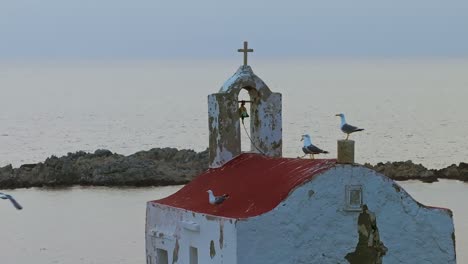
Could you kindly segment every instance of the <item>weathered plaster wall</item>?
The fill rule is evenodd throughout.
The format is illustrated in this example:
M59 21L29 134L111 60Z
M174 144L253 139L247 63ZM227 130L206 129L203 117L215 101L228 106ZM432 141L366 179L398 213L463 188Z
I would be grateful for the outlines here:
M269 156L276 157L281 157L282 155L282 97L280 93L272 93L267 97L259 100L259 104L252 106L251 123L251 136L254 145L251 146L252 152L259 152L256 147Z
M293 191L287 199L272 211L263 215L238 222L237 249L238 263L268 264L273 263L291 264L306 263L350 263L345 257L352 259L360 238L358 234L370 236L362 222L372 223L373 217L378 228L378 239L387 250L380 261L373 256L374 262L369 261L359 263L388 263L429 264L438 263L451 264L455 263L454 227L451 212L445 209L428 208L416 202L401 187L391 180L371 170L359 166L345 165L338 166L316 177L311 181ZM371 212L368 217L358 217L363 212L346 210L345 193L346 185L362 185L363 201ZM358 230L358 219L362 224Z
M226 81L217 94L213 94L208 97L209 116L210 167L219 167L234 157L240 154L241 150L240 135L240 121L238 111L238 96L241 90L245 89L249 92L251 103L250 121L250 134L252 139L251 152L261 152L269 156L278 157L282 155L282 105L281 94L277 93L272 93L266 84L257 76L253 72L250 66L245 65L240 67L234 75Z
M175 264L189 264L190 247L196 247L198 250L198 263L203 264L218 263L229 264L233 264L237 263L236 254L237 250L236 245L236 233L235 220L225 218L193 213L183 210L149 202L147 203L146 242L147 262L151 259L152 263L148 262L146 264L160 264L156 262L156 248L165 249L168 253L168 263Z
M240 126L238 111L237 97L231 94L213 94L208 96L209 135L209 164L211 168L219 167L241 153Z

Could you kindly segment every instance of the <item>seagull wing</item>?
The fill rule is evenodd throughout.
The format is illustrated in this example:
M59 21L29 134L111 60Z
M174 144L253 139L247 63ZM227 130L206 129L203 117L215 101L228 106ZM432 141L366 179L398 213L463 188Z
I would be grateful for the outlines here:
M303 147L302 149L305 154L312 154L310 151L307 147Z
M215 197L215 204L220 204L224 202L229 196L225 194L224 195Z
M341 127L341 130L345 133L349 134L355 132L364 130L365 129L361 129L357 127L350 125L346 123Z
M322 153L327 154L328 152L321 149L312 144L306 147L306 148L309 152L311 154L317 154Z
M14 207L18 210L22 210L23 208L14 198L10 196L9 200L10 200Z
M2 199L6 199L10 200L10 201L16 209L20 210L24 208L10 195L1 193L0 196L1 194L0 198Z

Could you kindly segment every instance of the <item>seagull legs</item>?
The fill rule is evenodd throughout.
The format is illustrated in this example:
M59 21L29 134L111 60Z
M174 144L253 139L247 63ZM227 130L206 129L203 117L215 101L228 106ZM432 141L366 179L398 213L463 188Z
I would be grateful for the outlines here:
M349 136L349 134L347 134L346 140L348 140Z
M314 156L314 154L306 154L300 157L297 158L303 158L308 155L309 155L310 160L311 159L315 159Z

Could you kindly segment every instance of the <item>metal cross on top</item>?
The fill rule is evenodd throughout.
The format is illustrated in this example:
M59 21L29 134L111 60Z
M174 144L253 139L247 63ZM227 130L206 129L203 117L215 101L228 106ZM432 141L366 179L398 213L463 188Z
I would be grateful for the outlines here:
M244 41L244 48L242 49L238 49L238 52L243 52L244 54L244 65L248 65L247 62L248 52L252 52L255 50L251 49L248 49L248 42L246 41Z

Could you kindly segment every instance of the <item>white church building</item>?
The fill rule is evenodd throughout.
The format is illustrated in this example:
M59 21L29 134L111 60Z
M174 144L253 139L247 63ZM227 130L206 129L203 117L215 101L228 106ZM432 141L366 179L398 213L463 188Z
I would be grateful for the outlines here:
M147 264L298 264L302 263L333 264L341 263L362 264L396 263L421 264L451 264L456 262L454 226L452 213L449 209L430 207L417 202L397 183L385 176L355 163L349 157L334 159L303 159L282 157L281 94L271 92L264 82L256 76L244 58L244 65L225 83L218 94L209 95L210 168L174 194L163 199L148 202L146 216L146 244ZM249 90L250 98L250 133L252 140L252 150L248 154L240 151L240 127L238 94L241 89ZM212 190L215 195L229 194L229 198L220 204L214 205L209 203L207 190ZM245 44L244 52L250 51Z

